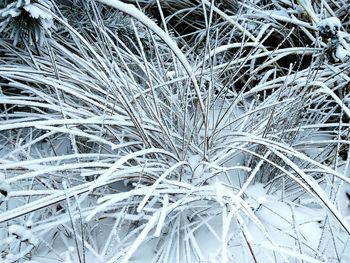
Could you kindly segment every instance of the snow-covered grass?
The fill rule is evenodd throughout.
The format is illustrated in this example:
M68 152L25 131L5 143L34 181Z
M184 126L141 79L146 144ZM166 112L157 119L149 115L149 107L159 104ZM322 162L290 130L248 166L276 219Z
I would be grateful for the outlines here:
M350 6L346 1L278 1L266 5L264 1L137 1L15 1L0 11L0 17L12 28L4 30L0 43L0 232L1 262L281 262L349 262L350 210L348 205L350 195L349 138L350 98L348 16L345 8ZM39 46L25 38L19 39L11 17L2 15L11 8L18 10L29 19L27 12L55 20L53 26L47 27L36 23L35 32L43 38ZM30 30L26 24L19 24L17 30Z

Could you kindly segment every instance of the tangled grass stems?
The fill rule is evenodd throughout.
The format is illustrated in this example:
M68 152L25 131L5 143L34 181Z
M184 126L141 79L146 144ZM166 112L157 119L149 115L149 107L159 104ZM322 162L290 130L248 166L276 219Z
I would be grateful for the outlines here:
M92 1L84 3L78 15L69 11L77 2L56 1L53 11L40 8L55 18L56 31L45 39L43 46L34 48L28 42L14 46L9 35L0 40L0 80L1 84L0 109L0 208L1 238L1 259L5 262L14 262L20 258L37 260L46 254L60 261L99 262L139 262L147 256L147 262L196 262L201 261L244 262L292 262L300 260L307 262L340 262L349 256L348 235L350 230L346 203L346 193L349 182L349 65L347 61L331 63L327 58L327 43L323 43L312 20L325 18L325 12L339 16L344 30L348 30L343 9L332 2L321 0L310 6L300 6L301 14L287 8L297 4L287 1L265 5L264 1L225 6L225 1L125 1L134 3L133 8L119 1L99 1L111 4L119 10ZM195 16L195 27L188 26Z

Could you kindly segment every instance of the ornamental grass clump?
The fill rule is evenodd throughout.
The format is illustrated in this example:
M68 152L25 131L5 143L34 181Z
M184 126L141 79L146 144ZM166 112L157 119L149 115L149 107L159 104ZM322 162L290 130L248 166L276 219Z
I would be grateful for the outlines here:
M349 26L345 2L341 5L331 1L282 1L274 3L241 1L56 1L7 1L0 11L3 36L0 40L0 254L2 262L187 262L346 262L349 257L349 137L349 63L347 51ZM38 24L34 32L30 22L15 26L15 21L22 15Z

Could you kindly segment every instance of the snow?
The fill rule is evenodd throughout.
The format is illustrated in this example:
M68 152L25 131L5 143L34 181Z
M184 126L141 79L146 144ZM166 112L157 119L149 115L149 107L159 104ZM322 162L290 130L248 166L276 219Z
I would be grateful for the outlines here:
M330 18L326 18L319 21L318 26L318 27L330 30L335 33L341 28L341 21L336 17L328 17Z
M348 33L346 32L341 31L341 26L342 28L341 21L336 17L330 17L320 21L318 24L318 28L320 32L320 34L324 37L333 45L335 45L335 51L333 55L335 61L345 62L348 57L350 57L350 38Z
M339 42L339 43L336 48L335 57L342 62L344 62L348 59L350 58L350 35L347 33L342 31L338 31L337 35Z
M10 225L8 229L9 234L18 237L21 241L26 242L28 242L34 246L36 246L39 244L39 240L34 236L30 230L22 226L18 225Z
M259 196L257 199L258 204L261 205L267 202L265 201L267 200L265 196Z
M188 161L190 166L193 171L195 170L202 160L202 159L201 155L197 154L193 154L188 157Z
M299 238L308 244L313 249L317 249L322 233L321 224L317 223L325 217L321 209L311 209L295 207L291 204L287 204L283 202L269 200L257 211L257 215L268 227L268 232L274 233L273 236L278 239L278 243L287 246L292 246L293 242L293 237L297 237L295 231L298 231ZM280 234L276 233L280 232Z
M350 52L345 49L344 48L344 47L340 45L336 48L336 52L335 54L336 58L340 60L342 62L344 62L346 57L349 56L350 56Z
M163 205L159 219L154 236L156 237L160 237L161 232L163 224L164 224L165 218L167 214L167 210L169 203L169 199L168 194L165 194L164 197L163 201Z
M32 17L37 19L40 18L45 19L52 20L52 15L44 11L34 4L28 4L30 5L25 5L24 8L30 15Z
M69 246L68 249L68 251L64 252L64 261L62 262L67 263L74 263L74 261L72 255L73 254L74 256L75 248L73 246Z
M21 8L22 8L29 13L31 17L38 19L40 18L46 20L52 20L52 15L44 11L39 7L41 5L36 4L32 4L30 0L26 0L24 1L18 1L15 3L11 3L7 5L4 9L0 10L1 11L0 13L2 17L6 17L8 16L15 17L19 16L22 12ZM51 8L49 7L51 6L46 3L43 4L48 8Z

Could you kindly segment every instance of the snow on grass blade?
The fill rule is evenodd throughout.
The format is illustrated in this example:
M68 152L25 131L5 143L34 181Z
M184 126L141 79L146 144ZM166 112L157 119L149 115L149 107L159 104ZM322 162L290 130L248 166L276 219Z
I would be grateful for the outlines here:
M150 197L153 193L153 192L161 182L164 179L169 175L170 175L172 171L183 165L187 164L188 163L183 161L178 163L177 163L164 172L152 185L143 199L137 208L137 212L140 213Z
M135 152L122 157L117 161L104 173L94 181L90 188L91 191L95 188L100 186L104 184L115 171L122 165L129 160L138 156L143 156L149 154L164 154L174 159L176 161L177 157L171 153L163 149L160 149L152 148L150 149L146 149Z
M163 200L163 205L159 219L154 236L156 237L160 237L161 232L163 224L164 224L165 218L167 214L167 208L169 204L169 195L167 194L165 194Z
M126 4L120 1L116 0L97 0L100 2L118 9L126 13L135 18L146 26L161 38L169 47L175 54L189 75L193 83L197 97L200 108L204 117L205 117L205 110L204 103L202 97L201 92L194 74L190 65L182 51L178 47L176 44L165 31L160 28L157 24L141 12L134 6L129 4Z

